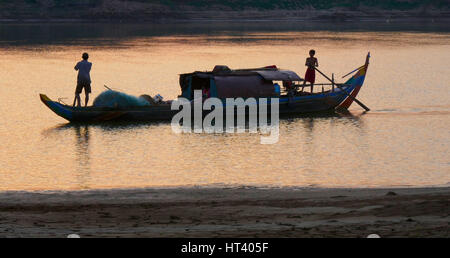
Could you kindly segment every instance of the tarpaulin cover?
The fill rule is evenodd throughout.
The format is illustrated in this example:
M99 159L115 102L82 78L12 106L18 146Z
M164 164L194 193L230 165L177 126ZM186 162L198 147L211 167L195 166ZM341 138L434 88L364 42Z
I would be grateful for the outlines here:
M272 81L268 81L263 79L260 75L254 74L256 75L244 76L214 76L215 83L217 90L217 97L222 98L235 98L240 97L244 98L255 97L269 97L275 95L275 89L273 85Z

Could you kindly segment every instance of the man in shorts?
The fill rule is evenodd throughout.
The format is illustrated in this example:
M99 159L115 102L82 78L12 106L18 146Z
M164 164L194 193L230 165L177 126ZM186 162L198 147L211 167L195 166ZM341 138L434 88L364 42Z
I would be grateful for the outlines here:
M77 85L75 93L75 97L73 105L75 107L77 101L78 103L77 107L81 107L81 102L80 95L84 87L85 95L85 106L87 106L89 98L89 93L91 93L91 85L90 72L92 67L92 63L87 61L89 57L88 53L83 53L82 56L82 61L78 62L74 68L78 73L77 81Z
M316 57L314 57L315 53L315 50L311 49L309 52L310 58L309 56L306 60L305 66L307 66L308 67L306 72L304 81L303 86L304 87L307 81L311 83L311 93L313 93L313 88L315 81L315 67L318 67L318 61Z

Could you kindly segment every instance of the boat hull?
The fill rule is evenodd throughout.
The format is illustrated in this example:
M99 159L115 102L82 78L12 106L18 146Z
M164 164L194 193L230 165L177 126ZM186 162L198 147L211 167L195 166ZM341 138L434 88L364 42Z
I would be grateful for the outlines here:
M55 113L61 117L71 122L94 123L108 121L154 121L171 120L176 113L180 110L172 110L170 104L155 105L147 107L143 107L126 109L101 108L91 107L73 107L56 102L52 100L42 93L40 96L42 102ZM344 92L337 91L327 93L302 96L279 98L279 116L288 115L302 114L327 111L332 111L348 97ZM348 94L351 94L355 87L349 87L345 88ZM270 102L266 110L270 115L272 108ZM202 115L205 116L211 111L207 110L203 110ZM225 104L224 106L224 114L225 112Z

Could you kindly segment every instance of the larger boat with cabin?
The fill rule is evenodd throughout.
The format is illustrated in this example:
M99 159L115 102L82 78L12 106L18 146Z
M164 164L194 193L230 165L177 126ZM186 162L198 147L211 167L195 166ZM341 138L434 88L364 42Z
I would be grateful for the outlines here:
M292 71L280 69L274 66L250 69L241 69L233 70L225 66L217 66L211 71L180 74L181 98L194 101L194 90L201 90L208 95L203 94L203 98L214 97L222 100L225 107L227 98L254 98L258 101L262 98L268 100L268 106L272 105L270 99L277 98L279 107L278 109L279 115L292 115L328 111L347 110L354 101L365 107L355 98L363 85L368 68L370 55L368 54L364 65L354 70L355 74L344 83L338 83L324 75L331 82L326 84L315 84L315 89L320 88L317 92L311 93L303 88L302 78ZM171 108L172 101L156 101L147 95L142 95L134 101L129 101L132 96L108 90L99 95L92 106L84 107L74 107L57 101L53 101L44 94L40 94L41 101L57 115L71 122L82 122L92 123L116 120L137 121L146 121L169 120L180 110ZM109 101L107 104L99 98L101 94L107 95L108 100L114 99L116 102ZM120 96L125 96L126 101L121 101ZM211 111L203 110L203 115ZM112 93L120 95L111 97ZM269 113L272 108L267 108Z

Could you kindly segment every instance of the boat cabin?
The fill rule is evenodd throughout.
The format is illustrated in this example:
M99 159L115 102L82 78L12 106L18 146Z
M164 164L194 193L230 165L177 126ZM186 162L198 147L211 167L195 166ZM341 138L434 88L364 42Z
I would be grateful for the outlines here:
M208 97L214 97L222 99L229 98L236 98L240 97L245 98L280 97L280 91L275 85L276 81L285 82L295 82L304 81L293 71L279 69L275 66L270 66L261 68L232 70L226 66L220 65L216 65L212 71L206 72L201 72L197 71L192 73L181 74L179 81L182 93L180 96L192 100L194 96L194 90L201 90L208 93Z

